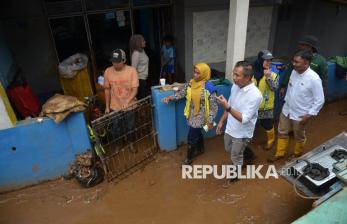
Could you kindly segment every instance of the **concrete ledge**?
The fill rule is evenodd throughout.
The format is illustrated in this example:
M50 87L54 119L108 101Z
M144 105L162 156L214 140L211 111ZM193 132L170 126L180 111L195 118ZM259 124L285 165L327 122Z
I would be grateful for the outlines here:
M52 120L46 117L41 123L37 122L33 119L28 121L22 121L16 127L0 131L0 168L2 171L0 174L0 192L16 189L59 177L67 171L69 165L74 159L76 153L81 153L92 147L91 146L83 113L75 113L68 116L61 124L57 124Z

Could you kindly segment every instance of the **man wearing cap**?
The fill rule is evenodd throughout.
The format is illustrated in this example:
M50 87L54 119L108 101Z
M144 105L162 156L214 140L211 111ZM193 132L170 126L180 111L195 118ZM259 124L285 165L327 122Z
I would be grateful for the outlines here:
M294 137L296 141L294 149L294 156L297 157L301 156L306 140L305 130L308 122L312 117L317 115L324 103L324 96L321 79L319 77L317 73L310 68L310 64L313 56L311 51L307 50L298 50L293 57L293 65L294 69L291 74L285 99L285 103L282 109L282 114L281 112L278 128L278 137L276 153L268 159L269 162L273 162L278 160L284 158L289 141L289 136L288 134L290 130L294 130Z
M110 60L112 62L112 66L108 67L105 71L104 77L105 97L106 104L105 113L109 113L110 110L117 111L126 109L128 106L136 101L136 98L135 98L139 84L138 74L134 68L125 64L126 60L126 56L124 51L120 49L117 49L112 52Z
M310 35L305 35L305 36L301 38L298 45L298 49L301 50L306 49L310 51L313 55L312 62L311 60L310 68L316 72L319 76L322 81L323 88L325 95L327 92L327 64L326 60L322 55L318 54L317 45L318 41L317 37ZM291 74L293 69L293 64L289 63L287 66L286 70L284 72L284 77L281 83L280 84L280 94L283 98L284 96L286 86L287 87L289 80Z
M137 72L135 68L125 64L126 60L126 55L124 51L120 49L115 49L111 54L110 61L112 62L112 66L109 67L105 70L104 77L105 99L106 103L105 113L108 113L112 111L118 111L123 110L127 111L124 115L124 119L114 119L112 127L112 132L113 138L118 139L122 135L127 133L126 137L129 142L130 150L134 151L133 143L135 139L135 133L132 131L135 127L135 114L131 107L132 104L136 101L136 97L137 91L139 85L139 81Z

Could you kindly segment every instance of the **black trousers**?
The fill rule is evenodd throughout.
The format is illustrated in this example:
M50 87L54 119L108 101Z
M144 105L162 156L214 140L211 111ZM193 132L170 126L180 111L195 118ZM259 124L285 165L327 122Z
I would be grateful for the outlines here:
M146 97L147 95L147 80L139 79L139 86L138 90L137 99L139 100Z
M203 128L197 128L189 127L188 138L188 145L197 145L203 138L202 131L201 133L202 129Z

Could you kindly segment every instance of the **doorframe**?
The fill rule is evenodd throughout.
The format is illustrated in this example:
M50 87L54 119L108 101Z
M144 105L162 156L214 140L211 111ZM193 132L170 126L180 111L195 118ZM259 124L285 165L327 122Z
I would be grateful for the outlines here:
M170 7L172 11L173 4L173 0L170 0L170 3L152 4L147 5L143 6L134 6L133 0L128 0L128 7L117 7L108 9L96 10L87 10L86 4L85 0L80 0L82 8L82 12L66 13L54 15L50 15L48 14L45 0L41 0L42 8L47 19L50 36L51 40L53 43L53 47L55 52L57 63L58 64L60 63L52 29L50 21L53 19L65 18L69 18L77 16L82 16L83 18L85 28L87 37L89 51L91 63L92 71L91 70L93 83L94 83L97 78L97 66L96 62L95 53L93 49L93 40L91 34L89 23L88 15L98 14L118 11L122 10L125 11L129 11L130 17L130 23L131 33L133 36L135 29L133 14L133 10L148 8L153 8ZM173 16L172 12L170 16Z

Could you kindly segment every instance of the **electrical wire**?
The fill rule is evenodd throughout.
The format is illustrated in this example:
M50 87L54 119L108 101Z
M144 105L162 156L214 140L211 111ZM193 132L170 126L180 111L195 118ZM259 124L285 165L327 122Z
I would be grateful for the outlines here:
M309 169L305 172L304 172L301 174L296 178L294 183L293 186L295 193L300 197L304 199L315 200L320 199L320 197L312 197L303 195L297 190L297 186L296 186L299 179L301 177L304 175L307 175L312 169L312 165L308 160L304 159L300 159L297 161L301 160L305 162L310 166Z

